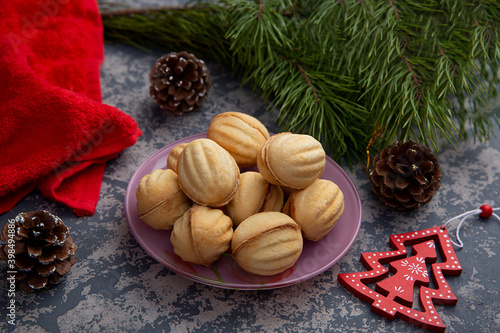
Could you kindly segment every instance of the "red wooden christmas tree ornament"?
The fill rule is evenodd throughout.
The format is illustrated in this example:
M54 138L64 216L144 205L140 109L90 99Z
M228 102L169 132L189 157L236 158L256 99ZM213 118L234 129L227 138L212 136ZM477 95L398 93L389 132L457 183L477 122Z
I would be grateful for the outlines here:
M461 275L462 269L454 250L446 227L440 226L433 228L390 236L390 244L393 250L384 252L367 252L361 254L361 261L368 270L355 273L343 273L338 275L338 281L349 291L364 301L371 303L371 310L388 319L393 320L398 317L412 324L432 331L445 332L445 327L433 304L456 305L457 299L443 275ZM419 287L419 309L413 308L413 294L415 286ZM442 261L437 263L436 247L439 249ZM413 245L412 252L409 257L405 246ZM427 265L430 264L430 274L433 284L433 288L430 287L430 280ZM366 285L376 283L374 290ZM389 263L389 270L381 265ZM389 276L390 271L393 275Z

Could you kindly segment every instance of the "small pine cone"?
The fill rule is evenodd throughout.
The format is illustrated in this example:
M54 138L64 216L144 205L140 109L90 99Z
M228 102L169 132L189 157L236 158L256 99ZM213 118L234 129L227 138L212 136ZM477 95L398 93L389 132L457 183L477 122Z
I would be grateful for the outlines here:
M173 52L165 55L158 59L152 67L149 77L151 85L150 88L150 94L157 103L160 108L168 112L180 115L187 112L198 111L204 102L211 87L210 78L210 74L204 61L197 58L192 54L184 52Z
M7 223L2 229L0 238L5 244L0 244L0 259L7 261L8 271L16 271L16 284L22 292L29 293L44 288L48 289L60 282L65 275L69 272L71 267L75 262L74 254L77 248L69 234L69 230L60 218L44 210L37 211L19 214L12 223Z
M436 192L440 187L440 182L442 177L439 162L428 147L423 146L411 141L402 142L398 141L391 145L382 149L379 154L374 157L369 173L369 178L371 182L373 191L388 206L402 210L417 208L430 201Z

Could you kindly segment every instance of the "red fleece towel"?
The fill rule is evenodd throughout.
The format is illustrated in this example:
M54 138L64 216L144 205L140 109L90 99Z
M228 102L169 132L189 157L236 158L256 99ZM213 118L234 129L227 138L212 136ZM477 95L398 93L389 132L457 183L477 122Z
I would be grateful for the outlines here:
M35 188L39 189L44 196L67 205L79 216L94 214L100 191L106 161L115 157L128 146L133 145L142 133L133 119L116 108L101 103L100 79L99 72L103 57L103 42L102 25L96 0L5 0L0 8L0 214L12 209L16 203Z

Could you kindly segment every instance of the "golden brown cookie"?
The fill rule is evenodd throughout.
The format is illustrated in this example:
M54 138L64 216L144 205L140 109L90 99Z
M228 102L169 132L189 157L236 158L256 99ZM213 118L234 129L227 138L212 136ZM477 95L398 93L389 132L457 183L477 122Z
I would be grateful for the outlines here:
M223 148L214 141L206 138L202 138L190 142L183 150L179 157L177 164L177 169L180 187L190 199L201 205L215 207L221 207L228 203L236 194L239 185L240 171L233 157Z
M191 207L192 203L179 186L177 173L169 169L166 170L158 169L142 178L136 191L137 205L138 214L140 219L155 229L162 230L170 230L178 218L183 215L185 211Z
M232 256L241 268L250 273L266 276L272 275L280 273L293 266L299 258L303 248L303 239L301 233L300 226L288 216L280 212L262 212L251 216L240 223L234 232L231 244Z
M316 241L322 239L332 230L343 213L344 209L344 197L343 193L337 185L331 181L323 179L318 179L305 189L295 191L291 193L282 211L288 215L300 225L304 238L309 240Z
M235 197L226 206L227 213L233 221L233 225L237 226L245 219L256 213L267 211L282 211L284 197L283 192L279 186L271 184L264 179L260 173L251 171L247 171L240 175L240 185Z
M232 222L230 218L224 214L221 210L195 204L183 215L175 223L171 235L171 242L174 248L174 252L185 261L197 264L208 266L218 259L220 255L229 249L233 233Z
M187 144L188 143L181 143L177 145L176 145L170 152L167 158L167 168L172 170L176 172L177 174L177 162L180 155Z
M264 125L256 118L246 114L238 112L225 112L215 116L210 123L207 133L207 137L215 141L230 153L234 158L240 167L246 167L255 166L258 153L266 141L270 136L268 131Z
M301 189L309 186L312 182L323 174L326 161L326 155L321 143L309 135L295 134L284 132L272 136L266 142L257 157L257 164L259 171L266 180L270 183L294 189Z

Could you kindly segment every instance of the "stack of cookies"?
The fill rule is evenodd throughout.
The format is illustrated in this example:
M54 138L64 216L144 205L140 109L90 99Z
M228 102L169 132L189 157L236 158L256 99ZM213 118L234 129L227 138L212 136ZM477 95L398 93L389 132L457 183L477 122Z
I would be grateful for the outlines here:
M320 179L325 169L326 156L322 145L311 136L285 132L270 136L265 126L254 117L238 112L225 112L214 117L208 128L207 137L180 144L173 148L167 159L167 170L159 169L143 177L136 192L139 217L150 226L159 230L171 230L171 241L175 253L188 262L209 266L228 250L240 267L251 273L267 276L281 273L295 264L302 251L304 239L317 241L325 237L333 228L343 213L344 205L343 193L336 184L328 180ZM257 166L258 172L247 169Z

